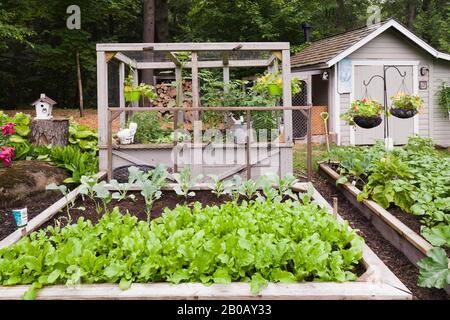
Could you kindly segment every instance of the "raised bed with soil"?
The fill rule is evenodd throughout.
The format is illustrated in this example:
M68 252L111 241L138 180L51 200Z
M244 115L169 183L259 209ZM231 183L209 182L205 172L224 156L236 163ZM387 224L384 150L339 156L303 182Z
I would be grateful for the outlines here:
M258 295L252 295L249 283L234 282L229 284L213 284L208 286L198 283L171 284L163 282L153 283L133 283L127 291L120 290L117 284L79 284L72 288L64 285L46 286L38 292L37 299L162 299L166 298L175 299L404 299L412 299L411 293L402 283L367 246L363 244L363 256L356 271L358 276L357 281L341 282L305 282L289 284L281 283L271 283L260 291ZM99 217L92 202L88 201L83 201L78 197L70 213L72 221L82 216L95 222ZM155 203L152 210L152 218L159 217L164 207L173 208L184 200L171 191L165 190L162 198ZM136 193L137 201L122 200L120 204L121 211L129 210L130 214L136 215L141 220L147 219L144 209L144 200ZM196 200L202 203L212 205L222 203L228 199L224 197L218 199L203 187L197 187L196 196L188 200L188 204ZM21 284L20 286L6 286L0 287L0 299L21 299L30 286ZM61 207L41 219L41 224L32 227L35 230L57 223L63 225L67 223L67 215L60 211ZM313 198L320 206L326 208L331 215L332 209L319 193L315 189ZM293 191L305 191L308 184L297 184ZM18 239L12 239L8 245L15 243ZM108 207L113 207L115 203L110 203ZM84 206L84 211L78 208Z
M419 217L404 212L399 208L392 206L386 210L374 201L367 199L360 202L357 199L361 186L347 182L338 186L343 195L356 207L361 214L365 216L382 235L387 240L396 248L400 251L416 266L418 261L425 257L427 251L434 247L420 235L420 224ZM341 177L337 171L339 165L336 163L326 163L324 162L319 164L319 172L323 175L333 184ZM445 291L450 295L450 287L446 286Z

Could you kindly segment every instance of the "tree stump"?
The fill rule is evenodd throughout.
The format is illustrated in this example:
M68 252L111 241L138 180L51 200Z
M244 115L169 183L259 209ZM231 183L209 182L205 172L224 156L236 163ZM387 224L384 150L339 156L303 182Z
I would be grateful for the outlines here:
M48 120L40 119L33 119L30 126L31 131L29 136L29 140L32 144L37 145L56 145L65 146L68 144L69 128L69 120L64 118L53 118Z

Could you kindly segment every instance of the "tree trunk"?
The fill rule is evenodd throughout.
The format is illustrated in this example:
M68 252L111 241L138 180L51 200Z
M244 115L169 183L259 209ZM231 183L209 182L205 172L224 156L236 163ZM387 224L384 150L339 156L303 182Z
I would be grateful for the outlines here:
M81 71L80 58L78 50L76 53L77 74L78 83L79 95L79 103L80 117L83 117L84 115L84 110L83 91L82 82Z
M417 9L417 0L408 0L407 3L406 13L407 21L407 28L411 30L412 30L414 22L416 17Z
M345 9L344 0L336 0L336 13L335 11L336 17L336 26L337 30L344 29L344 15Z
M38 145L57 145L64 146L68 144L69 128L69 120L64 118L53 118L48 120L38 119L33 119L30 125L31 133L30 131L29 140L31 144Z
M155 24L156 36L156 42L160 43L169 42L169 33L168 2L167 0L155 0L156 8Z
M143 43L155 43L155 10L156 12L155 4L155 0L144 0L143 11ZM149 84L153 84L153 70L142 70L142 81ZM144 59L147 61L152 61L153 57L151 52L144 52Z

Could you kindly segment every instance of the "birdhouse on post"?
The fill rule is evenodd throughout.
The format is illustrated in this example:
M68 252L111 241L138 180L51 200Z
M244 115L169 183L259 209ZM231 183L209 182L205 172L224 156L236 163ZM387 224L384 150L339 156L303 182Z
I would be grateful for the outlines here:
M36 112L36 118L34 119L38 119L47 120L52 118L52 111L53 105L57 104L55 101L48 97L43 93L42 92L39 99L32 103L33 106L35 106Z

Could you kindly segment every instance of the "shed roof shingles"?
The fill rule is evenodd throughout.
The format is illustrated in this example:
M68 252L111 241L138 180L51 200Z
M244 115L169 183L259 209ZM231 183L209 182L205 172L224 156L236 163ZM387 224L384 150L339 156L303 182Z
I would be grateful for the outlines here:
M305 49L291 57L291 67L301 67L322 64L327 62L339 54L363 39L385 23L378 24L349 31L329 37L313 42Z

